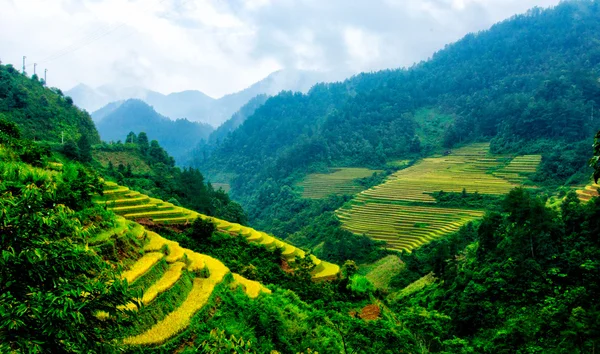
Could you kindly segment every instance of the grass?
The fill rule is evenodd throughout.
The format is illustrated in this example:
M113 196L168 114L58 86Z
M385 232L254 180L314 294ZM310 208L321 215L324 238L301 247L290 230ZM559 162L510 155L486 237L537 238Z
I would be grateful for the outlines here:
M360 266L359 274L363 275L378 289L386 291L390 290L390 283L393 277L404 269L404 265L398 256L394 255L389 255L372 264Z
M130 165L134 173L147 173L151 171L150 167L139 157L135 155L128 151L116 151L112 152L104 151L93 151L93 157L104 167L108 167L109 161L112 162L115 169L121 164L125 166Z
M221 189L228 194L231 188L229 184L227 183L211 183L213 187L216 190Z
M296 185L304 190L301 197L311 199L322 199L332 194L341 195L347 194L352 195L357 193L365 188L356 182L357 179L369 177L381 170L373 170L365 168L334 168L331 173L324 174L320 173L310 174L303 180Z
M123 218L117 218L114 227L103 231L92 237L88 240L89 244L93 245L105 242L111 238L120 236L129 231L129 226L130 222Z
M433 283L437 279L433 275L433 273L430 273L410 284L403 289L395 293L389 295L388 298L389 300L396 301L403 298L408 296L420 290Z
M426 158L407 168L394 173L382 184L361 192L348 204L336 212L345 229L357 234L365 234L377 240L385 241L390 249L410 251L432 240L456 231L465 224L483 216L484 211L480 210L458 209L435 207L436 201L432 194L439 191L452 192L463 192L496 195L503 195L526 180L528 175L535 171L541 160L540 155L529 155L514 157L489 154L489 143L476 143L451 151L448 155Z

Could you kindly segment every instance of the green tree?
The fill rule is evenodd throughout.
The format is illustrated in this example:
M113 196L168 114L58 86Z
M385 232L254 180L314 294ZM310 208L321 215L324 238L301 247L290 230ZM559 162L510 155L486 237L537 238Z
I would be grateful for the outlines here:
M147 134L144 132L140 132L137 138L137 143L140 149L141 153L145 155L147 152L149 148L149 142Z
M77 142L78 149L79 151L79 161L86 163L88 163L92 161L92 148L88 138L85 134L82 134L80 138Z
M67 175L52 176L34 172L27 176L16 174L12 170L19 166L4 166L0 180L0 243L2 254L0 258L0 353L38 353L103 352L110 351L110 340L114 337L113 326L121 311L115 306L129 302L127 284L120 279L114 269L86 244L87 233L82 226L90 221L89 216L97 220L97 215L89 209L93 207L91 197L100 186L98 178L87 173L82 169L64 165L69 171ZM110 315L106 321L96 317L100 310Z
M136 144L138 141L138 139L136 135L132 130L127 136L125 142L125 143L129 143Z
M594 155L590 161L589 163L592 168L594 168L594 172L593 177L595 182L597 183L600 178L600 130L595 136L593 148L594 148Z
M205 243L209 240L212 235L216 230L216 225L208 220L205 220L199 217L193 222L192 226L191 237L198 242Z
M80 153L79 148L76 142L72 139L68 139L64 144L61 149L61 152L68 158L72 160L79 160L80 156Z

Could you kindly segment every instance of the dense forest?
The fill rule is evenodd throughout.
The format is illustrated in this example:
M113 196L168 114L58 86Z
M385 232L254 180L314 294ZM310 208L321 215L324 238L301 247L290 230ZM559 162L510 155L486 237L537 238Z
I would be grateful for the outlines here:
M71 139L77 142L83 135L91 144L100 143L100 138L92 120L88 114L74 106L71 98L64 96L61 90L54 88L47 90L43 81L35 75L31 78L23 76L11 65L0 65L0 117L13 122L17 124L25 137L35 140L39 140L56 143Z
M319 171L328 166L354 166L383 167L387 161L417 157L473 141L492 141L492 151L500 153L541 153L544 157L535 182L554 186L586 182L590 173L581 157L589 148L589 139L600 126L600 116L597 112L600 89L598 60L600 53L595 45L600 32L600 4L596 1L569 1L547 10L534 9L495 25L489 30L471 34L439 51L430 59L406 69L389 70L355 76L341 83L315 85L308 94L283 93L271 98L210 153L198 151L195 164L210 177L229 179L232 195L245 206L252 222L271 230L275 219L289 220L295 213L287 189L308 172ZM438 140L421 134L426 123L418 113L423 107L450 118ZM276 216L268 210L279 210Z

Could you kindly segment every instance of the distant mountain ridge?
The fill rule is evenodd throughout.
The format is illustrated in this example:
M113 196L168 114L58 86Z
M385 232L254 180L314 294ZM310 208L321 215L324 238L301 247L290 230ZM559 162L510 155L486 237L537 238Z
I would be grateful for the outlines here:
M306 92L318 82L330 82L344 79L349 74L341 72L331 72L327 73L299 70L281 70L271 74L262 80L241 91L215 99L199 91L191 90L164 95L164 94L139 87L118 88L107 85L101 86L96 89L81 84L64 93L72 98L75 104L91 112L94 119L97 123L103 118L104 114L96 114L97 111L108 112L107 105L114 109L117 102L133 98L140 99L153 106L156 111L162 115L172 119L185 118L189 120L207 123L215 127L220 125L227 120L245 104L258 95L275 95L282 91Z
M112 107L112 111L108 111L97 124L101 139L105 141L125 141L127 134L132 131L136 134L146 132L150 140L157 140L162 147L179 162L187 157L187 153L203 139L207 139L213 129L210 125L183 119L172 120L157 113L153 108L143 101L138 99L130 99Z

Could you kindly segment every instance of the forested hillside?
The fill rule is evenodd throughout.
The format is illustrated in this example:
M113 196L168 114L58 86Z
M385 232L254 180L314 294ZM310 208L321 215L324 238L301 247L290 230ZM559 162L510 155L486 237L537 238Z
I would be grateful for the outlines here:
M129 132L145 132L158 141L165 150L174 157L176 162L181 164L188 154L201 140L206 140L213 129L210 125L196 122L191 122L186 119L172 120L157 113L151 106L140 100L127 100L105 116L96 123L102 140L115 142L124 139Z
M74 107L71 97L65 97L59 89L53 88L49 90L45 88L43 81L36 76L30 78L23 75L10 65L0 65L0 117L16 123L26 138L56 143L71 139L77 142L83 134L91 144L100 143L100 137L88 113Z
M483 32L471 34L439 51L429 60L408 68L358 75L342 83L316 85L307 95L283 93L268 100L207 158L203 154L196 164L210 176L229 176L233 195L248 208L251 219L268 226L273 216L267 210L277 203L285 188L308 172L320 170L325 166L350 166L383 167L387 161L415 158L471 141L492 141L491 150L497 153L538 153L544 156L536 178L546 184L583 183L588 174L581 156L589 145L589 139L600 125L600 114L591 112L599 106L600 52L596 44L600 38L600 3L596 1L570 1L548 10L535 9L502 22ZM435 116L447 116L438 142L423 134L429 124L420 113L425 107Z
M239 204L232 201L224 190L216 189L207 181L199 170L192 168L182 168L176 167L174 158L161 146L157 140L150 140L145 132L137 134L131 132L124 138L126 142L104 143L96 147L93 152L94 164L97 170L102 172L104 176L129 187L136 191L186 207L210 216L215 216L230 221L243 224L247 224L247 216Z

